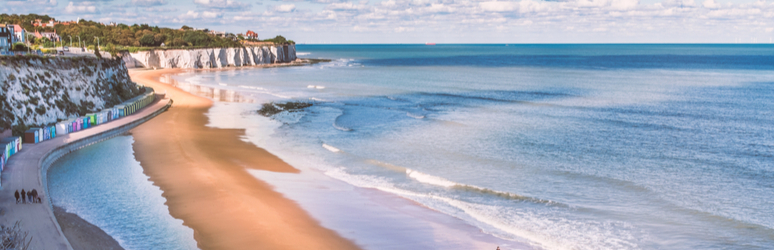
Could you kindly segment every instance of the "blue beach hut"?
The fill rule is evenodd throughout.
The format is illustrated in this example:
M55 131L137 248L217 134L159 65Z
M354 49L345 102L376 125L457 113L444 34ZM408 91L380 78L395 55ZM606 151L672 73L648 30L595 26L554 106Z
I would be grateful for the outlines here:
M9 157L13 155L18 151L17 138L18 137L8 137L1 140L0 139L0 143L6 147L6 151L7 157Z
M82 117L81 120L82 118L81 126L82 126L81 128L82 130L87 129L89 128L91 124L90 123L90 118L88 117Z
M50 138L50 132L47 128L43 127L42 129L43 133L42 132L43 136L43 140L49 140Z

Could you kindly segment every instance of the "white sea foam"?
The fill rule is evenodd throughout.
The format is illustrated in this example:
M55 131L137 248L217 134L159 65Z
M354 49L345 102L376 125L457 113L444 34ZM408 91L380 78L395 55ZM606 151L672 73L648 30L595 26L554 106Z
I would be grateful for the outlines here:
M309 52L296 52L296 55L299 56L306 56L312 54Z
M485 205L466 202L454 199L431 194L423 194L395 187L389 180L375 176L363 175L354 175L346 173L342 167L324 172L327 175L355 186L366 188L372 188L386 192L392 193L403 197L417 201L424 200L422 203L427 205L431 208L445 210L437 205L427 203L428 200L440 201L448 206L461 211L462 213L494 230L511 235L504 238L528 240L539 247L551 249L572 249L573 247L554 241L551 236L545 235L520 228L512 223L508 223L509 218L504 218L497 216L497 212L503 209L502 207ZM455 183L441 178L431 176L429 182L446 185L455 185ZM407 169L407 173L412 173L416 176L424 177L429 175ZM448 211L445 211L451 215L462 219L466 219ZM523 219L527 221L537 219L529 217Z
M409 112L407 112L407 116L417 119L423 119L426 117L423 115L419 115L413 114Z
M325 86L322 86L318 85L317 84L316 89L325 89Z
M327 102L329 101L324 99L319 98L311 97L309 99L314 101Z
M427 184L449 188L455 188L455 189L495 196L506 199L518 200L531 202L541 204L564 207L569 207L568 205L548 200L541 199L514 194L507 192L499 191L472 185L453 182L444 178L423 173L408 168L404 168L407 176L417 181Z
M315 85L308 85L307 88L315 88Z
M457 183L448 180L443 178L426 174L407 168L405 173L411 178L423 183L439 186L446 187L451 187L457 185Z
M341 150L337 148L324 143L323 142L322 147L332 152L336 153L341 151Z
M240 85L238 87L247 89L262 90L266 90L263 88L254 86Z
M339 130L347 132L352 131L352 129L337 125L335 121L333 121L335 122L331 125L335 128Z

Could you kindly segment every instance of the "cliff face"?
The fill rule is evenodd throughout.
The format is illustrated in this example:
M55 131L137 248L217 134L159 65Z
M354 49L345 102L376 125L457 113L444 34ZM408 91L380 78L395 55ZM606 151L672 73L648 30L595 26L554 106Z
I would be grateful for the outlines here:
M135 84L130 79L123 61L111 59L101 59L85 57L73 58L41 58L19 57L0 57L0 130L8 129L14 127L19 129L54 123L60 120L102 110L106 107L111 107L135 96L140 93Z
M219 68L231 66L235 67L277 63L290 62L296 59L295 45L288 45L286 46L273 46L230 48L193 49L183 50L164 50L142 51L134 53L125 53L122 57L128 68L140 67L175 68L191 68L195 69L208 68Z

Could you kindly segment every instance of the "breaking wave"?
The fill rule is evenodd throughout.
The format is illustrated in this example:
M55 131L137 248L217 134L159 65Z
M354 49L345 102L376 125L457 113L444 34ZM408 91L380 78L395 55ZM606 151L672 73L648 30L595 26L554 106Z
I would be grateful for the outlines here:
M541 247L552 249L572 249L573 247L559 241L548 235L543 234L527 229L523 229L511 222L508 218L504 218L497 213L503 208L494 206L472 203L433 194L424 194L396 187L395 185L384 178L367 175L354 175L345 172L343 168L337 168L326 171L325 174L336 179L341 180L352 185L364 188L372 188L386 192L392 193L416 201L422 200L427 201L429 200L440 201L441 207L432 203L420 202L435 210L439 209L444 210L443 206L449 206L459 210L474 220L488 225L488 227L522 239L526 239ZM412 174L432 183L447 185L453 182L437 177L423 178L430 176L422 173L407 169L407 173ZM535 215L525 214L526 218L511 218L517 221L524 221L539 220ZM460 217L452 213L451 215L466 220L464 217Z
M469 192L473 192L486 195L494 196L505 199L530 202L534 203L566 207L570 206L553 201L524 196L507 192L499 191L472 185L457 183L444 178L423 173L407 168L405 169L407 176L422 183Z
M337 148L327 144L324 143L323 142L322 147L332 152L336 153L341 152L341 150Z
M353 129L337 125L335 121L334 122L332 125L334 128L342 131L348 132L353 131Z
M411 117L412 118L419 119L423 119L426 117L423 115L419 115L413 114L409 112L407 112L407 116Z

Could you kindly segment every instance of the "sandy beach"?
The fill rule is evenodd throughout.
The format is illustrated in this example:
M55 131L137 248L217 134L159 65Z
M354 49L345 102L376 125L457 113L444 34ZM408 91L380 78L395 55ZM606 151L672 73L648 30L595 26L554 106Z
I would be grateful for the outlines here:
M246 170L253 169L285 173L295 173L299 171L267 151L241 140L244 130L210 128L206 126L208 122L207 112L212 105L210 100L187 93L158 81L160 75L181 72L178 68L152 71L130 71L133 81L155 88L159 92L165 92L174 100L174 105L169 110L132 131L135 141L134 146L135 156L152 182L162 190L172 216L183 220L185 225L192 228L199 247L203 249L360 249L354 243L323 227L295 203L274 190L271 186L253 177Z

